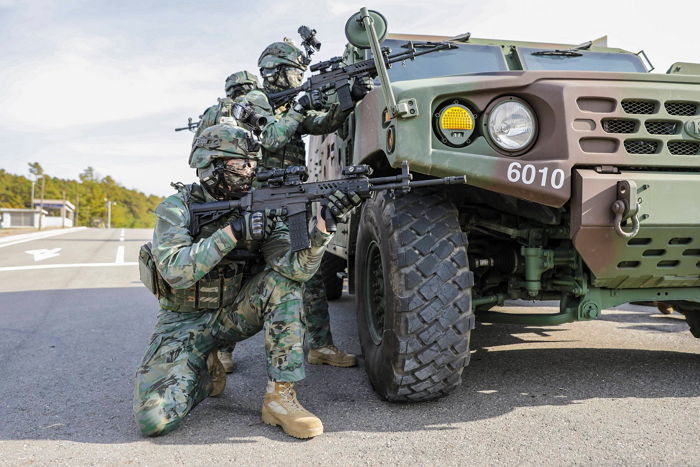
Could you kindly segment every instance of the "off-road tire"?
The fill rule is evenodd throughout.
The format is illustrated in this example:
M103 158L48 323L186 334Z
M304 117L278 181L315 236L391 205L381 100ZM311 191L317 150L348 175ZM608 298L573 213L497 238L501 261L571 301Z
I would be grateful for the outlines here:
M338 273L344 271L346 267L346 260L330 253L326 252L324 256L320 267L322 276L325 286L327 300L331 301L339 299L342 295L343 289L343 279L338 277Z
M446 395L461 384L461 375L469 360L469 338L475 322L471 306L471 288L474 280L468 264L466 234L460 230L456 207L438 192L419 190L394 199L387 193L380 193L363 204L357 240L355 263L358 330L368 376L375 390L383 398L390 401L418 401L435 399ZM384 314L383 331L370 330L372 315L367 312L383 304ZM382 287L384 299L372 302L373 295L367 292ZM372 277L370 273L378 269L366 266L380 264L383 271Z
M691 334L696 338L700 338L700 304L692 302L682 302L678 304L673 305L684 315L689 326Z
M695 338L700 338L700 310L685 312L686 320L690 328L690 331Z

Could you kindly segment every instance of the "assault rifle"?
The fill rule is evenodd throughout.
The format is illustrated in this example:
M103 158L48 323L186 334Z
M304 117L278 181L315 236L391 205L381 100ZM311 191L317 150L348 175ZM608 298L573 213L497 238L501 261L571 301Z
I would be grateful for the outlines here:
M187 126L178 128L175 128L175 131L181 131L185 130L194 131L198 128L199 124L199 120L198 122L193 122L191 116L188 120Z
M338 190L345 193L353 191L363 199L371 197L372 192L386 190L395 190L406 192L415 187L466 183L466 176L460 176L414 181L408 167L408 161L403 161L400 175L372 178L367 178L373 171L368 165L347 166L343 171L344 178L317 182L304 183L308 178L308 169L303 166L295 166L282 169L272 169L258 173L257 180L267 183L267 187L252 190L238 200L191 204L189 208L190 214L190 234L196 237L202 226L228 215L234 210L238 209L251 212L269 210L275 210L288 220L292 251L304 250L310 246L308 227L308 215L310 203L314 201L323 201L326 197ZM329 232L336 232L336 223L326 221L326 227Z
M343 62L342 57L334 57L328 60L315 64L310 67L311 72L320 71L317 75L312 76L300 86L286 90L268 94L268 99L273 107L278 107L289 101L300 92L309 92L313 90L319 90L325 93L332 90L336 90L341 111L346 111L351 109L354 105L351 95L350 78L374 78L378 73L374 58L369 59L346 65ZM389 49L382 49L383 59L388 69L394 63L409 60L413 60L418 56L456 47L455 45L445 42L421 42L415 45L413 41L409 41L404 46L407 50L393 54L389 54ZM423 49L418 52L417 48Z

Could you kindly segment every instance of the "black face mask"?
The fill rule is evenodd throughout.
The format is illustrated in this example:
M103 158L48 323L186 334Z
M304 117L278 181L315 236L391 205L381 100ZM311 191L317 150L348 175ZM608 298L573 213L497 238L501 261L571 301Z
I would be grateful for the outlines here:
M279 66L272 75L264 76L264 84L267 91L274 92L278 92L300 86L303 82L303 72L292 67Z
M227 168L224 160L217 160L215 163L215 168L212 176L209 182L205 183L206 188L212 196L219 200L240 199L246 192L250 191L253 177L244 176L231 169Z

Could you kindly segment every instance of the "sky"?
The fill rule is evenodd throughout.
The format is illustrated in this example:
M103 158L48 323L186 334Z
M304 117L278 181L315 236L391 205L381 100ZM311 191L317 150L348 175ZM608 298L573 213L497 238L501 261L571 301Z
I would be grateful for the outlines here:
M342 54L345 39L343 29L346 20L363 5L379 11L387 18L389 32L455 35L468 32L477 37L579 44L608 34L608 45L636 52L643 48L659 72L664 73L675 61L700 62L696 30L700 5L694 0L679 0L670 2L595 0L578 1L556 0L376 0L370 3L335 0L256 1L50 0L0 0L0 168L15 174L28 175L27 162L39 161L50 176L74 179L88 166L126 186L148 194L169 195L171 181L194 182L194 172L186 165L193 133L173 131L224 95L224 80L230 73L244 69L257 73L257 58L265 46L286 36L298 40L297 28L303 24L316 29L323 46L314 61Z

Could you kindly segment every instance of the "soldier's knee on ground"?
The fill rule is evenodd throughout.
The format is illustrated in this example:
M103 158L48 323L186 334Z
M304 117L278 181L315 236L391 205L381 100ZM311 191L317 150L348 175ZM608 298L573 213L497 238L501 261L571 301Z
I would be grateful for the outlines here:
M175 414L173 410L168 410L165 401L154 395L147 400L135 405L133 411L136 422L143 435L153 437L166 434L178 427L181 422L183 417Z

